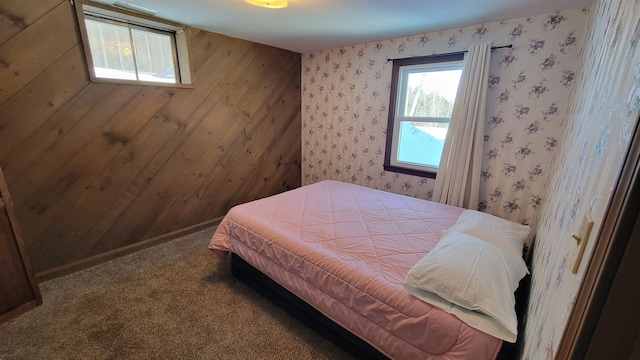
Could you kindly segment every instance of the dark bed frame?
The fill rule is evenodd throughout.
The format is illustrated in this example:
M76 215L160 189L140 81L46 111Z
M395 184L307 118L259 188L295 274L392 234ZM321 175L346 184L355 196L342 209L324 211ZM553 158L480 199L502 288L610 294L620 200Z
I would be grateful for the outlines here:
M369 344L339 325L258 270L237 255L232 252L231 257L231 269L234 276L248 285L263 296L271 301L315 331L342 349L360 359L375 359L382 360L390 359ZM530 278L528 274L520 283L516 296L516 310L519 321L519 335L524 333L522 315L526 310L530 282ZM512 344L504 341L498 359L505 360L518 359L520 354L521 336L518 336L518 343Z

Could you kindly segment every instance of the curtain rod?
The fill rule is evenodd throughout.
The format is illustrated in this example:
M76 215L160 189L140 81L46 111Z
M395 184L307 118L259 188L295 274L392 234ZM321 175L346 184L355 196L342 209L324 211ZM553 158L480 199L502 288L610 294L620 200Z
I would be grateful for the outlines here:
M463 54L468 52L468 50L464 50L464 51L449 53L445 53L428 55L424 55L414 56L406 58L387 58L387 62L397 60L402 60L415 58L422 57L434 57L443 56L458 55ZM505 48L511 48L514 46L511 44L507 45L499 46L493 46L489 49L492 51Z
M511 44L507 45L491 47L492 52L494 50L506 48L511 48L514 46Z

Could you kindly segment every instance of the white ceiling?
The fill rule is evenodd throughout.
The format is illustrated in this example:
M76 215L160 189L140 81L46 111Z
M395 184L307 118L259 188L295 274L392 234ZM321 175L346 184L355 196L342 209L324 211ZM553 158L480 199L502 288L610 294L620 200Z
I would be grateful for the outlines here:
M269 9L256 7L239 0L125 0L126 2L159 11L157 17L177 22L205 30L286 49L300 53L399 37L507 19L537 15L562 10L589 7L593 0L289 0L289 7L282 9ZM96 0L101 3L112 4L116 0Z

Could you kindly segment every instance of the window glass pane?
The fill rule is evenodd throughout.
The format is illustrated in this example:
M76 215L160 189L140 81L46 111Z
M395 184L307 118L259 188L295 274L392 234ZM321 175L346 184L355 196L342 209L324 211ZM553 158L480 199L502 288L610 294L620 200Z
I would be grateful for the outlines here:
M175 59L175 38L172 32L141 29L126 23L121 23L114 20L104 20L87 16L85 22L90 52L94 67L94 73L97 78L172 83L178 83Z
M427 71L413 71L407 73L405 103L403 108L405 117L446 117L450 118L453 107L462 70L456 68L455 70Z
M397 161L410 164L438 168L449 123L435 123L423 122L401 121L398 142Z
M128 27L124 26L86 19L86 27L88 35L90 48L95 71L96 77L103 78L131 80L136 80L135 65Z
M176 83L173 50L173 38L168 35L144 31L132 28L132 32L140 80L145 81L163 82Z
M116 7L100 6L82 2L75 9L78 16L83 48L89 67L89 74L92 81L116 83L154 83L160 86L172 86L188 87L192 82L192 73L189 58L188 33L182 25L161 19L153 19L146 17L139 17L134 13L121 10Z
M394 60L392 79L396 86L391 93L391 105L396 110L390 113L389 123L390 139L385 155L385 169L414 175L432 177L437 173L442 155L452 113L464 65L464 53L451 54Z

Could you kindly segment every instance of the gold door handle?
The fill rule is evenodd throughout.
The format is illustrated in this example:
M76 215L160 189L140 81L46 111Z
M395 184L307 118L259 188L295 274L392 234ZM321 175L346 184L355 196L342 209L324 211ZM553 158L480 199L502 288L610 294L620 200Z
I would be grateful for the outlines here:
M590 214L586 214L579 228L578 235L574 234L570 235L577 241L577 245L580 247L576 256L576 259L572 271L573 274L577 274L582 258L584 254L587 242L594 222Z

